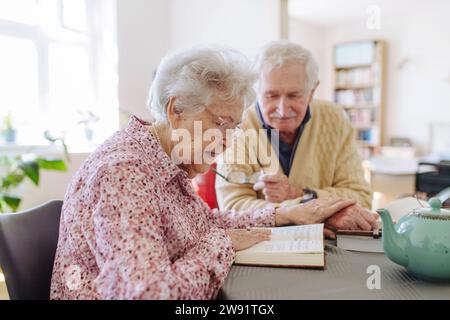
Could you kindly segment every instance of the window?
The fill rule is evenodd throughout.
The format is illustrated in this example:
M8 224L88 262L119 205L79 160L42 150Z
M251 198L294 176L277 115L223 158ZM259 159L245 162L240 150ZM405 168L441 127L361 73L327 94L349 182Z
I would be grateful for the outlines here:
M9 0L2 0L0 3L0 19L9 20L7 21L26 23L31 24L35 24L37 20L38 5L36 0L17 0L13 1Z
M74 30L83 32L87 32L87 13L86 2L84 1L62 0L62 22L64 27Z
M38 72L37 51L33 41L27 39L4 36L0 35L0 49L1 53L0 66L0 88L1 92L0 97L2 109L6 109L9 112L14 113L15 118L22 118L29 114L37 115L39 104L38 81Z
M11 114L17 133L17 144L38 145L47 143L42 132L49 130L52 134L64 137L69 146L80 146L92 143L85 127L81 125L86 114L95 115L97 120L89 129L95 129L94 141L101 141L118 128L117 88L114 34L113 17L102 17L105 11L109 16L114 11L115 1L77 0L0 0L0 116Z

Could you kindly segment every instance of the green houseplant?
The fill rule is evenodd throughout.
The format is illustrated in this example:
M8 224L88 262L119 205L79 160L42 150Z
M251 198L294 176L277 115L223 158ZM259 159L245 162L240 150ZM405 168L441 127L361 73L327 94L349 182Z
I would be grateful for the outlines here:
M94 129L93 125L100 120L100 117L91 111L89 110L85 111L79 110L77 110L81 118L79 122L78 120L78 125L80 125L84 126L84 130L86 139L90 142L92 142L94 135Z
M3 121L2 128L1 132L5 142L10 143L14 143L16 139L16 130L13 124L12 116L11 113L9 113L3 117Z
M51 142L61 141L64 148L65 158L63 159L40 157L33 155L24 156L20 155L15 156L9 155L0 155L0 213L8 212L9 211L16 212L19 208L22 199L21 196L15 193L16 188L26 180L30 180L34 185L39 186L40 174L40 170L46 170L67 171L66 161L71 161L68 157L67 147L62 139L58 138L53 138L47 131L44 136Z

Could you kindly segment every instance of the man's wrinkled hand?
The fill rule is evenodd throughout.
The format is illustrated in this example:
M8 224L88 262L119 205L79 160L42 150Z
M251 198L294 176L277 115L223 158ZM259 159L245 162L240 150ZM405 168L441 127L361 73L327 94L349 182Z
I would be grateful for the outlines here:
M278 172L277 174L264 174L260 176L259 181L252 187L256 191L261 190L265 197L265 200L271 202L276 203L280 203L286 200L294 199L302 196L303 194L302 190L298 189L290 184L287 176Z
M361 230L368 231L378 229L378 223L377 221L378 215L364 208L357 204L347 207L340 211L336 213L325 221L325 224L330 226L338 230Z

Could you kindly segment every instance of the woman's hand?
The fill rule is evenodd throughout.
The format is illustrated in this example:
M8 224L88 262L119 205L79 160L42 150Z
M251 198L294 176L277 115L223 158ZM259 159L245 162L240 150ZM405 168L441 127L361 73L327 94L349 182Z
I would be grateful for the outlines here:
M290 224L302 225L309 224L321 223L334 214L350 206L354 205L357 201L351 200L336 199L330 200L316 199L303 204L301 204L288 207L281 207L276 209L276 214L275 218L277 226L280 226Z
M234 250L238 251L246 249L260 242L271 239L270 238L271 233L270 230L254 229L226 229L225 231L232 241Z

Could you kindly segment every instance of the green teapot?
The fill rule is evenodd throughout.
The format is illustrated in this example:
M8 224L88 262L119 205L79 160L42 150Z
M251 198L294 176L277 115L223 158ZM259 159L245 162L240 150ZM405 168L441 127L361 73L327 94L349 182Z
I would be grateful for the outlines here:
M385 209L378 209L377 211L381 217L383 225L382 236L382 241L385 253L389 259L398 264L403 266L414 276L420 279L432 281L450 281L450 210L443 209L441 200L438 198L432 198L428 201L430 208L419 208L404 216L394 225L390 213Z

